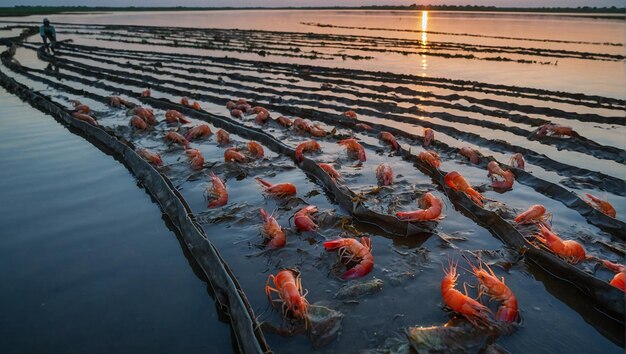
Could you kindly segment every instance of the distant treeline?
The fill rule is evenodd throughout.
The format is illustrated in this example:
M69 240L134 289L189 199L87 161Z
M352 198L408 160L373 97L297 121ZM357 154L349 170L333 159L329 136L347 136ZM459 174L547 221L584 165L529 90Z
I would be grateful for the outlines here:
M173 7L100 7L78 6L26 6L0 7L0 16L21 16L41 14L72 13L103 12L130 11L204 11L265 9L288 10L396 10L421 10L444 11L474 11L497 12L525 12L548 13L603 13L626 14L626 8L610 7L592 7L588 6L580 7L541 7L531 8L466 5L462 6L450 5L420 5L414 4L407 6L394 6L388 5L372 6L350 7L337 6L333 7L185 7L181 6Z

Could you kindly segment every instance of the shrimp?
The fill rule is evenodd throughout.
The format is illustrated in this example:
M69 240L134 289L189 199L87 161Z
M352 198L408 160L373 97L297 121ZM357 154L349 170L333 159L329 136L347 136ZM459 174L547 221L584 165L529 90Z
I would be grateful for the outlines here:
M277 123L284 127L289 127L293 125L293 122L288 118L284 116L279 116L276 120Z
M484 198L480 193L472 188L469 184L463 177L463 176L456 171L452 171L447 174L444 178L444 182L451 188L457 191L463 192L473 201L477 204L482 207Z
M573 240L563 240L556 235L556 234L546 227L541 224L538 224L541 232L535 235L538 240L554 253L568 261L575 264L587 258L584 248L577 242Z
M341 174L337 171L335 169L332 165L324 163L319 163L318 166L323 170L334 180L341 179Z
M132 114L137 115L145 120L148 124L152 125L156 125L158 122L156 119L152 110L142 107L138 106L132 109Z
M120 107L122 104L122 99L118 96L110 96L109 99L109 105L113 107Z
M309 127L309 132L312 136L317 137L325 137L328 133L327 131L318 126L314 125Z
M195 109L196 110L201 110L201 106L200 106L199 102L195 101L194 102L191 108Z
M355 127L365 130L371 131L375 129L369 125L364 123L359 123L355 124Z
M289 183L282 183L272 184L258 177L254 179L256 179L263 187L265 192L275 197L282 197L294 195L297 193L297 189L293 184Z
M434 140L434 131L430 128L424 128L423 131L424 136L423 141L423 145L424 147L428 147Z
M224 154L224 158L225 162L232 162L245 163L247 160L246 156L239 152L238 152L236 147L230 147L225 150Z
M182 97L180 101L180 104L184 106L189 107L190 103L189 105L189 98L185 97Z
M263 158L264 156L264 150L263 148L258 142L254 141L249 141L247 144L247 148L249 153L255 158Z
M207 207L210 208L220 207L226 205L228 201L228 194L225 186L223 181L219 177L215 175L215 173L211 172L210 175L212 182L211 189L207 188L207 199L211 200Z
M374 258L371 252L371 240L367 237L362 237L360 243L357 239L349 238L341 238L323 243L325 249L328 251L338 250L340 258L348 257L348 259L345 263L350 263L355 261L356 265L349 269L342 275L342 279L346 280L361 277L367 275L373 268L374 262Z
M457 264L449 260L448 270L444 268L444 276L441 282L441 294L446 305L456 312L462 315L471 323L477 327L490 327L492 322L491 318L488 316L493 313L485 306L468 296L467 292L464 294L454 288L459 275L456 272Z
M142 130L149 128L145 120L140 117L136 115L133 115L129 121L130 125L137 129Z
M84 104L79 104L74 107L74 111L77 112L88 114L91 110L89 106Z
M230 143L229 134L228 132L222 129L219 129L216 133L217 140L218 144L220 144L225 145Z
M243 116L243 112L241 110L237 109L234 109L230 111L231 116L235 117L236 118L241 118Z
M308 132L311 128L311 126L308 121L302 118L298 117L294 119L293 124L294 128L295 128L302 131L306 131Z
M348 138L350 139L345 139L338 142L338 144L339 144L346 147L349 154L354 156L362 162L366 161L366 157L365 150L361 144L357 142L357 140L353 138Z
M602 261L603 266L617 274L614 277L610 282L610 286L611 285L625 292L626 292L626 266L619 264L613 263L607 260Z
M173 131L169 131L165 136L166 139L174 143L176 143L185 147L186 148L188 148L190 143L187 139L178 133Z
M166 122L169 123L176 123L180 122L182 124L186 124L192 122L185 118L183 114L175 110L167 110L165 114Z
M244 113L246 113L250 111L252 109L251 105L250 105L246 103L238 103L235 109L239 110Z
M297 231L301 232L304 231L312 231L318 228L318 226L313 220L309 214L315 213L318 211L317 207L311 205L305 207L301 209L296 213L294 217L294 221Z
M163 164L162 160L159 154L144 148L137 150L138 155L152 164L156 166L162 166Z
M290 314L295 318L302 319L308 324L308 310L309 304L305 297L308 292L303 293L301 281L301 275L299 271L294 269L281 270L276 276L269 274L266 284L265 291L273 307L275 301L283 302L283 311L284 315ZM279 299L273 299L270 292L274 292L278 293ZM275 288L270 286L270 280L274 283Z
M304 152L308 152L319 151L320 147L319 143L313 140L312 140L305 142L301 143L296 147L295 152L295 157L298 162L302 162L304 158L303 155Z
M547 223L547 220L552 220L552 213L546 213L546 209L543 205L537 204L531 206L524 212L520 214L515 217L514 221L519 224L532 224L539 223L550 229L550 227Z
M255 118L255 122L260 125L261 125L265 123L269 117L269 112L265 109L261 107L254 107L257 108L261 108L263 109L259 111ZM254 114L254 110L253 108L253 112Z
M509 170L505 171L502 169L496 161L490 161L487 167L488 171L488 175L492 180L491 187L495 189L511 189L515 181L515 177L513 173ZM505 179L501 181L498 181L496 176L499 176Z
M513 166L514 167L524 170L525 168L525 161L523 156L521 153L517 153L513 155L509 161L509 164Z
M599 210L599 211L608 216L615 218L616 216L616 211L612 205L607 201L594 196L590 194L586 194L586 197L590 199L584 201L595 209Z
M376 175L378 182L379 186L388 186L392 184L393 182L394 177L393 175L393 171L390 165L385 163L381 163L377 168L376 171Z
M90 124L94 126L99 126L99 125L96 119L89 115L83 113L75 112L71 114L73 115L72 116L77 119L85 122Z
M357 119L357 115L353 110L349 110L343 113L344 116L353 119Z
M226 108L229 110L231 110L235 108L236 107L236 103L232 101L228 101L226 105Z
M199 170L203 168L204 164L205 161L203 156L199 150L195 149L189 149L185 150L186 155L191 159L190 162L191 167L195 170Z
M185 136L186 139L190 141L194 139L202 137L206 137L212 134L212 132L209 126L205 124L200 124L188 130Z
M383 132L379 133L378 137L382 140L388 143L392 146L393 150L397 151L401 148L397 141L394 135L388 132Z
M545 136L549 135L554 136L567 136L574 137L579 135L570 127L552 123L546 123L538 128L534 133L538 136Z
M284 232L282 228L274 217L266 212L262 207L260 213L263 223L261 227L261 232L264 237L269 241L267 245L273 248L281 248L285 246L286 240Z
M141 93L141 97L151 97L151 91L149 88L145 90Z
M440 164L439 155L435 152L431 150L427 150L419 153L418 157L424 162L428 164L432 167L436 169L440 168Z
M479 160L479 155L478 151L472 148L468 147L462 147L459 151L459 152L462 156L467 157L470 161L470 162L474 164L478 164Z
M484 265L487 270L483 269L483 264L479 259L479 266L477 267L464 256L471 268L479 283L479 294L487 294L490 298L502 302L496 313L495 318L497 321L508 322L514 322L518 315L518 303L514 294L504 282L504 276L500 280L488 265Z
M443 207L443 202L433 194L428 192L423 194L419 200L418 204L422 209L414 211L406 212L397 212L396 217L401 220L406 221L425 221L436 220L441 218L441 214Z

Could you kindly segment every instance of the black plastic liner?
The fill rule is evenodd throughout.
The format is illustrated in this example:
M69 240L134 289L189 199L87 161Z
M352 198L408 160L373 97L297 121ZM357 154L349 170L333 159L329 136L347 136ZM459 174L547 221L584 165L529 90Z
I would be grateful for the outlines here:
M595 306L602 312L623 323L624 319L624 296L622 292L603 281L569 264L550 253L538 248L527 242L523 235L509 223L497 214L477 206L468 197L449 188L443 182L444 172L432 169L403 148L402 154L405 159L414 162L418 168L426 173L442 187L456 207L478 223L486 227L505 243L525 256L553 276L567 281L572 284L584 294L594 300ZM337 196L337 201L358 219L375 224L385 230L398 234L411 234L412 223L401 222L392 216L373 213L357 202L353 201L351 191L344 187L336 184L311 159L305 159L299 166L306 172L314 176L332 193ZM137 93L129 92L129 95L155 107L165 109L176 109L191 117L207 121L218 127L233 131L240 136L260 141L275 151L294 157L294 152L292 148L279 141L261 129L245 127L232 119L194 110L165 100L146 97L138 97ZM118 89L117 92L128 92L128 90ZM84 93L89 97L94 94ZM338 124L338 120L334 120L334 124ZM340 124L348 125L347 121ZM353 120L350 124L356 124Z
M96 127L72 117L61 107L0 72L0 84L8 91L26 101L34 107L54 116L56 119L77 129L83 134L97 141L113 151L157 201L180 233L187 247L206 275L221 309L229 316L239 351L243 353L266 353L270 351L250 306L234 275L217 250L194 220L192 211L170 181L136 153L132 144L121 141L105 129ZM3 53L2 58L4 63L8 57Z

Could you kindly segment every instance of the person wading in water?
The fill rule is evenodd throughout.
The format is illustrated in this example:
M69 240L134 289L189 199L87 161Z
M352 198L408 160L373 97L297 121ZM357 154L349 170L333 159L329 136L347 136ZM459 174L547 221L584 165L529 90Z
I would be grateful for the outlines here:
M44 18L42 27L40 25L40 35L42 38L46 52L52 51L53 56L55 54L54 49L56 42L56 34L55 27L50 24L48 18ZM48 44L48 40L50 40L50 44Z

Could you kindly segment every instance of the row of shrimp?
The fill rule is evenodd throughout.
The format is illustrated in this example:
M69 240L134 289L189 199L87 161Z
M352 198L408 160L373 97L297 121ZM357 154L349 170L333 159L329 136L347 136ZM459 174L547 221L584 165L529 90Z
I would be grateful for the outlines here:
M569 262L575 264L587 260L591 260L596 261L608 269L616 273L615 277L610 282L610 284L625 292L624 285L626 267L606 260L601 260L593 256L589 256L582 245L578 242L574 240L564 240L552 229L551 224L553 214L548 212L543 205L537 204L531 206L525 211L516 216L514 220L517 224L533 224L539 227L539 232L532 234L540 244L556 255Z

